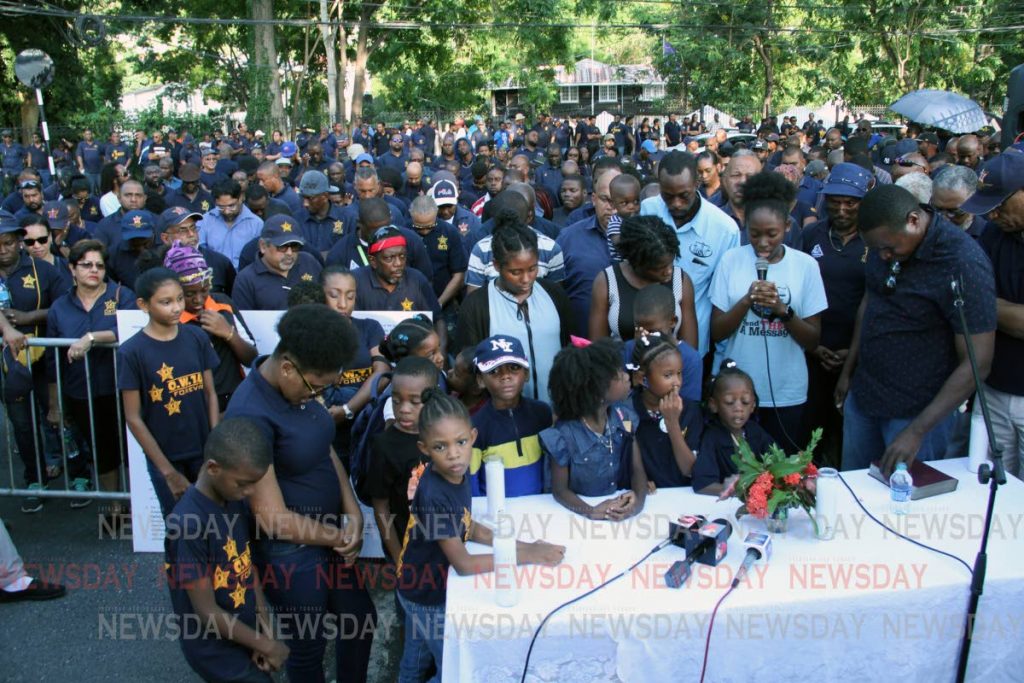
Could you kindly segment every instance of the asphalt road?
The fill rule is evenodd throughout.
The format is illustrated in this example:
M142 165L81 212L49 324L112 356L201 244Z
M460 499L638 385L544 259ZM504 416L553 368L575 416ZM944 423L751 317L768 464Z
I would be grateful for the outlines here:
M40 514L20 513L21 498L0 497L0 514L32 575L54 578L68 586L68 596L54 601L0 604L0 682L20 682L71 680L81 681L142 680L152 683L177 683L200 680L186 664L172 629L151 627L167 623L157 617L171 613L170 597L163 582L163 559L161 554L135 554L129 540L100 539L97 513L103 503L95 502L85 509L71 510L66 500L50 499ZM371 662L370 681L382 683L395 680L401 648L396 632L377 630ZM394 625L394 601L391 593L377 592L372 595L383 623ZM334 678L334 650L330 644L325 658L328 681Z

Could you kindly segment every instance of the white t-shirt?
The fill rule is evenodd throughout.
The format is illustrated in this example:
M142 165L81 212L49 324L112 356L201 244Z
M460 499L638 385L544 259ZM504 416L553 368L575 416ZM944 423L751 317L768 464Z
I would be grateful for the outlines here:
M760 406L786 407L800 405L807 400L808 379L804 351L792 337L782 321L766 321L749 310L734 334L719 345L714 362L715 373L724 358L730 358L753 379ZM805 319L827 309L826 294L818 265L812 257L800 251L786 247L783 258L777 263L769 265L766 279L776 284L782 301L792 307L797 316ZM757 278L755 253L752 246L746 245L731 249L723 255L714 274L710 290L712 306L724 312L730 310L749 290L751 283ZM765 338L767 341L767 356L771 371L770 388L766 360Z

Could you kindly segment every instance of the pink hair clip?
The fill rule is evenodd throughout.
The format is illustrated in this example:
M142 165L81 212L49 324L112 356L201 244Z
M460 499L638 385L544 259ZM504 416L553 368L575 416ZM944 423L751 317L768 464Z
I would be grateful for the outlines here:
M572 345L577 348L585 348L593 342L585 338L579 337L574 335L570 335L570 340Z

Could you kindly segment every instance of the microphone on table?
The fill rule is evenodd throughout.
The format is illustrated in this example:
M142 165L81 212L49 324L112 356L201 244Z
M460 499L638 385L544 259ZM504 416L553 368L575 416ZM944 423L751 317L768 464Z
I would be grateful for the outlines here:
M769 264L768 260L764 258L758 258L755 263L758 281L766 281ZM772 314L770 309L761 305L754 305L750 308L755 314L762 318L769 318Z
M767 533L763 532L749 532L743 542L747 550L743 562L732 583L732 587L736 587L745 577L754 563L763 558L766 562L771 558L772 546L771 536Z
M703 515L680 515L676 522L670 522L669 529L669 536L657 546L656 551L663 549L669 545L676 545L688 551L698 541L697 534L700 527L707 522Z
M705 523L696 531L696 541L688 550L685 559L675 562L666 573L665 580L667 585L672 588L678 588L684 585L691 573L693 563L699 563L711 566L717 566L726 555L728 550L727 539L731 535L732 527L726 519L717 519L712 522Z

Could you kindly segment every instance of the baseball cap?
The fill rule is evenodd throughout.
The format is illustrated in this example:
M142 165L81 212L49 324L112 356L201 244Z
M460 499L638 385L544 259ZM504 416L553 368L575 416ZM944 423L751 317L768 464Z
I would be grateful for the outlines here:
M764 150L768 149L766 141L762 140L756 140L751 144L751 149L755 151Z
M518 121L525 120L525 116L524 114L520 112L515 115L515 120Z
M4 210L0 209L0 234L15 232L19 232L24 233L25 231L19 224L14 215Z
M54 200L44 202L42 209L51 230L62 230L68 228L68 213L66 205L63 201Z
M602 140L609 140L609 139L614 141L615 137L614 134L608 133L607 133L603 136Z
M153 237L156 220L155 216L150 212L146 210L134 210L128 212L123 216L121 221L122 239L127 240L146 237Z
M843 162L835 166L828 177L821 192L825 195L836 195L862 198L866 195L872 176L868 171L853 163Z
M644 140L641 144L641 148L652 154L656 153L657 147L653 140L647 139L649 140Z
M265 135L264 131L263 130L257 129L254 134L255 137L264 137Z
M177 274L181 285L193 285L204 281L212 277L212 272L201 252L194 247L185 245L175 241L174 245L168 250L164 258L164 266Z
M1024 154L1004 152L985 163L978 174L978 190L960 207L965 212L977 215L984 215L1001 205L1009 196L1024 188Z
M808 163L804 171L805 176L816 176L823 171L827 169L827 163L819 159L815 159Z
M165 232L170 228L179 225L190 217L198 220L202 218L202 214L182 206L176 206L166 209L161 213L157 222L157 229L159 233Z
M277 159L276 159L274 163L279 166L292 166L293 162L291 158L283 156Z
M259 237L277 248L287 244L297 243L304 246L305 241L298 232L298 226L290 215L279 214L269 217L265 222Z
M503 335L494 335L481 341L476 347L474 357L474 362L478 370L483 373L487 373L502 365L513 364L529 369L530 365L521 343L516 337Z
M766 137L766 141L771 142L779 142L781 139L779 135L773 132L774 133L769 133Z
M294 142L287 141L282 144L280 152L283 156L290 157L295 155L297 151L297 148Z
M894 150L890 153L893 160L894 160L906 154L917 152L919 148L916 140L907 138L899 141L895 144Z
M348 147L346 151L348 155L349 159L353 160L364 153L365 153L365 149L362 145L358 143L354 143Z
M179 173L179 178L184 182L196 182L200 180L200 169L193 164L185 164L181 166Z
M220 154L219 153L216 148L212 147L208 147L203 149L202 154L203 157Z
M430 189L430 195L438 206L453 205L457 203L457 189L454 183L449 180L442 179L436 182Z
M308 197L315 196L329 192L330 188L330 184L327 177L323 172L315 170L310 170L302 175L299 186L299 192L301 196Z
M364 153L358 155L355 159L355 163L357 166L362 163L365 162L372 164L374 163L373 157L369 154L364 152Z
M935 132L928 131L921 134L917 139L918 142L926 142L934 144L939 144L939 138Z

